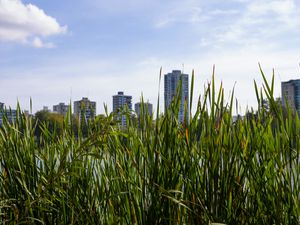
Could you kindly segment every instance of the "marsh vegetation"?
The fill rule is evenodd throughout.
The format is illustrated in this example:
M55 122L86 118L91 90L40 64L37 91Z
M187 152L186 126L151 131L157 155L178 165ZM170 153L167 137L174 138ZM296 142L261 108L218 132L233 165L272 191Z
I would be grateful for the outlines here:
M130 112L124 112L128 117L126 128L120 128L115 122L111 113L96 119L89 124L86 136L81 133L79 124L78 132L74 132L71 111L64 119L58 134L45 123L40 123L18 111L17 120L13 123L4 122L0 130L0 220L2 224L150 224L207 224L211 223L238 224L299 224L300 216L300 119L291 109L283 110L273 97L274 79L269 84L262 73L265 82L261 90L255 83L254 91L257 93L258 111L243 119L233 122L232 115L234 100L233 94L228 103L224 99L223 87L215 88L214 78L197 102L196 111L185 123L181 124L176 116L179 106L178 100L174 101L171 108L162 116L157 113L155 120L145 112L135 122L131 117ZM269 110L263 107L263 98L268 98ZM191 100L193 95L193 79L192 77ZM40 132L38 136L34 135L37 128Z

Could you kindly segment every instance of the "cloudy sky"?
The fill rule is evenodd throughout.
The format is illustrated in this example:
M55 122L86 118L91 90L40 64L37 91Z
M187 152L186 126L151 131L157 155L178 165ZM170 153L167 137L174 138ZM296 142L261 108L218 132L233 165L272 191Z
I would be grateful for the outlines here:
M216 81L223 82L227 97L235 84L235 95L239 102L241 109L248 107L257 107L253 84L254 79L261 83L258 65L259 61L269 79L274 67L276 84L275 95L280 96L280 81L300 78L300 2L296 0L169 0L52 0L0 0L0 101L14 108L18 100L23 109L29 109L30 97L33 102L33 111L39 110L45 105L51 108L54 104L78 100L85 96L97 102L97 113L103 113L103 102L111 109L112 97L118 90L133 96L133 103L137 102L141 94L155 105L157 101L160 66L165 74L173 69L181 69L190 74L195 69L195 95L203 94L204 85L211 79L213 65L216 65ZM159 89L163 96L163 86Z

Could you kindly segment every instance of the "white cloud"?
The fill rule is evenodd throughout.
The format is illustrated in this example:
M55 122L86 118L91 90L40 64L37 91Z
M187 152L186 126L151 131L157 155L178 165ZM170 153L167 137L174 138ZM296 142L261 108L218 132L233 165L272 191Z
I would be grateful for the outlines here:
M241 12L240 17L226 28L223 28L225 32L216 36L216 40L219 44L230 43L242 45L263 46L269 46L273 48L280 37L280 35L284 35L293 31L299 27L300 15L296 8L295 0L265 0L267 1L256 0L252 1L246 1L243 3L245 7Z
M24 4L19 0L0 0L0 41L12 41L22 43L30 43L36 47L53 47L53 44L46 44L42 42L41 37L45 38L52 35L57 35L66 33L68 27L62 26L53 17L46 15L44 11L36 6L31 4ZM32 42L30 41L32 37L34 37Z
M211 11L210 10L209 14L214 16L227 15L232 16L230 15L235 15L239 13L239 11L235 9L224 10L220 9L216 9Z
M255 14L265 14L269 12L272 12L277 14L281 16L283 16L291 14L295 8L295 4L293 0L274 0L270 1L264 1L266 2L259 1L255 1L250 4L248 8L249 10L250 11Z
M249 18L250 16L252 20L254 20L258 18L263 18L266 20L272 21L275 24L279 25L283 24L284 26L293 27L299 25L299 13L296 8L296 4L294 0L270 0L264 2L258 1L254 1L248 4L246 14Z
M46 43L42 41L39 37L35 37L32 42L32 45L37 48L53 48L56 46L52 43L48 42Z
M213 4L210 0L208 4L204 1L190 0L182 1L174 0L168 4L167 3L167 7L160 7L159 4L156 8L159 13L156 15L155 26L157 28L161 28L178 23L184 23L193 25L198 26L202 24L210 23L215 20L220 18L224 18L232 16L235 16L240 13L238 8L225 8L217 1Z
M177 1L171 2L173 3L168 4L168 7L160 8L159 10L159 14L156 19L155 26L157 28L162 28L172 24L179 23L190 23L192 24L206 21L208 18L205 12L204 11L203 13L202 4L196 3L193 1L183 2Z
M283 43L279 40L284 36L299 29L300 25L300 12L297 7L299 6L296 0L231 0L220 4L219 0L207 3L203 1L196 1L190 0L186 2L175 1L167 6L158 8L159 15L156 15L154 26L160 29L167 28L171 25L174 30L178 27L182 28L183 23L190 26L188 28L192 27L194 35L198 37L198 46L203 47L209 47L222 48L227 46L231 47L234 46L238 47L245 46L260 46L274 48ZM186 32L190 32L188 29Z

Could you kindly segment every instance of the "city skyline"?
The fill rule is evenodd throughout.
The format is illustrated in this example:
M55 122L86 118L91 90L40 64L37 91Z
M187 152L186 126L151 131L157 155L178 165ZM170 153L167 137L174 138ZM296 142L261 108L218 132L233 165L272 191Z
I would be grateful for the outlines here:
M189 108L189 74L184 74L179 70L171 70L173 71L164 75L164 98L165 108L169 108L172 101L173 101L177 91L179 81L182 80L182 94L181 101L187 101L187 108ZM281 95L276 98L284 108L288 105L299 114L300 112L300 79L293 79L295 80L281 81ZM112 96L112 102L113 108L111 112L117 114L126 104L130 112L133 111L133 106L134 104L134 111L139 118L139 116L142 105L149 115L153 116L153 105L149 101L145 102L141 101L132 104L132 95L124 95L124 91L118 91L117 94ZM86 97L82 97L82 99L73 102L72 114L76 116L80 116L80 112L85 108L86 119L89 119L98 115L105 115L96 113L96 101L91 101ZM53 105L53 111L49 110L49 106L43 106L43 109L39 109L38 111L45 111L59 114L65 116L69 109L69 105L61 102L56 105ZM16 109L8 107L2 102L0 102L0 110L11 110L14 114L9 115L11 120L16 117ZM186 103L181 102L178 118L183 123L184 115L184 104ZM122 126L126 126L126 119L123 115L120 121ZM26 109L21 110L28 115L31 113ZM237 118L242 115L238 113L233 117ZM265 99L266 103L268 101L266 97ZM188 121L189 119L189 111L188 113ZM0 126L2 123L1 119Z
M211 80L212 68L216 65L215 79L218 85L222 80L225 91L225 96L229 98L230 92L235 85L235 95L244 111L247 105L255 108L257 104L253 83L253 78L260 84L262 80L259 71L258 62L260 62L267 78L271 80L272 68L275 68L275 97L279 96L281 81L299 78L299 52L300 2L293 0L267 0L262 2L257 0L204 1L188 0L183 2L178 0L169 0L162 2L157 0L149 1L130 0L125 3L120 0L104 1L82 1L76 0L71 2L27 0L0 0L0 102L5 102L8 107L15 108L18 99L23 109L30 109L30 97L32 99L34 113L45 105L50 106L59 102L69 102L84 96L97 101L97 112L104 113L104 102L112 112L111 96L118 90L123 90L133 96L133 102L137 102L142 95L156 107L158 91L163 105L163 87L158 88L160 67L163 67L162 75L176 68L190 75L195 68L195 84L194 103L200 94L203 95L204 85Z

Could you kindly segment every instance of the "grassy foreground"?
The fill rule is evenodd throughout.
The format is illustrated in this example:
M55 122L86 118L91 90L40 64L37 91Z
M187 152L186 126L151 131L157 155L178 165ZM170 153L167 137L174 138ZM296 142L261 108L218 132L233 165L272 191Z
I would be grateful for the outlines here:
M150 224L198 224L222 223L227 224L300 224L300 119L290 110L284 111L273 98L274 79L268 84L262 72L265 83L261 92L255 85L259 108L258 112L234 123L232 119L233 95L229 103L225 103L222 86L216 91L214 81L208 86L203 97L198 100L196 113L183 125L178 122L176 116L179 106L177 100L164 116L158 116L155 122L145 112L136 124L128 115L128 125L126 129L119 129L113 121L113 114L95 121L89 126L88 137L83 137L81 133L73 134L71 114L65 118L64 127L60 135L50 132L46 125L41 126L41 135L37 138L34 134L37 124L20 113L18 120L13 124L6 123L0 130L0 224ZM270 110L264 109L263 93L268 98ZM193 93L193 77L190 98Z

